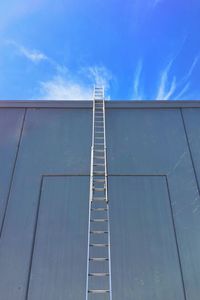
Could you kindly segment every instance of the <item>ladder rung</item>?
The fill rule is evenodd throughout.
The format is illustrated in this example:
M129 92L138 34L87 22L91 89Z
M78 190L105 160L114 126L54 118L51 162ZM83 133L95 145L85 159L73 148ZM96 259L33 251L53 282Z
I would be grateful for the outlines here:
M91 258L88 260L92 261L96 261L103 262L101 261L106 261L110 260L107 258L96 257L98 258Z
M101 188L97 188L93 187L93 190L97 192L104 192L106 188L105 187Z
M95 159L100 159L104 160L105 159L104 156L94 156Z
M97 230L91 230L90 233L93 234L107 234L108 232L109 231Z
M93 187L93 190L96 191L101 192L105 191L105 187L102 188L98 187L100 188Z
M91 200L98 201L106 201L106 198L104 197L93 197L93 199Z
M90 246L93 247L108 247L108 244L103 244L91 243Z
M97 294L101 294L110 293L110 291L108 290L88 290L88 293Z
M104 152L104 150L100 149L94 149L95 152Z
M105 164L98 163L94 163L93 166L105 166Z
M94 222L108 222L108 219L92 219L89 221Z
M95 211L107 211L107 208L93 208L90 210Z
M109 276L109 273L100 273L94 272L96 273L89 273L89 276L96 276L100 277Z
M94 175L105 176L105 172L101 171L94 171L93 175L94 173Z
M95 178L94 177L93 182L101 183L105 183L105 178Z

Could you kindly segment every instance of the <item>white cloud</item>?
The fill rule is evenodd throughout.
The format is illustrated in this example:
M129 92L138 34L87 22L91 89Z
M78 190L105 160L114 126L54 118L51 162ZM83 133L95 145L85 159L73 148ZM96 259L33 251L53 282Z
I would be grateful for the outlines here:
M176 78L174 78L172 83L170 85L168 79L170 70L173 63L173 60L171 60L167 66L161 74L161 78L159 86L158 91L156 98L156 100L168 100L169 98L172 94L176 88Z
M188 99L188 93L191 83L191 78L192 74L200 59L200 54L194 58L194 59L186 75L179 80L176 76L172 76L172 67L175 61L176 57L174 57L160 73L160 80L156 89L157 90L155 100L168 100L172 99L175 100ZM139 61L135 74L133 99L138 100L142 100L150 98L146 94L145 96L145 91L141 89L141 75L143 71L144 67L142 61Z
M80 72L81 73L86 77L94 84L104 86L105 90L109 90L110 86L110 82L114 79L113 75L108 69L103 66L88 66L90 67L82 68Z
M178 94L177 96L176 94L175 100L179 100L183 98L181 97L184 97L190 86L190 82L186 83L184 87L182 89Z
M20 50L22 54L24 54L25 57L35 63L45 60L47 60L47 57L42 53L36 50L32 50L22 47L21 46Z
M38 98L41 100L92 100L92 91L91 86L87 86L83 83L79 83L74 81L72 81L59 75L51 79L52 80L41 82L40 85L40 95L42 95Z
M186 81L190 78L195 68L199 61L200 56L199 55L195 57L191 66L188 72L184 78L183 80Z
M96 85L103 85L108 92L110 84L110 80L112 79L112 75L110 71L108 71L105 67L101 66L93 66L95 67L89 66L91 67L83 68L75 74L69 71L64 73L59 73L51 79L47 81L40 82L40 96L36 98L43 100L92 100L93 94L93 87L96 83ZM106 96L106 99L109 99L109 96Z
M15 47L19 52L21 54L32 62L34 63L38 63L42 61L45 61L53 67L55 73L50 80L44 81L39 82L39 96L34 97L35 99L48 100L91 100L93 95L93 85L103 85L106 91L108 91L110 87L110 81L114 78L112 74L108 69L103 66L91 66L82 68L76 72L69 71L65 66L59 64L51 58L47 56L43 53L37 50L31 50L12 40L10 40L5 42ZM109 95L105 98L109 99Z
M63 73L63 74L67 72L67 68L64 66L59 64L51 58L49 57L45 54L38 50L33 49L29 49L18 43L12 40L7 40L6 43L7 44L14 46L18 51L18 52L33 63L38 63L44 61L48 62L58 73Z
M176 91L177 85L177 80L175 76L172 81L171 81L168 89L164 95L163 96L162 100L168 100L173 96L175 91Z
M40 96L36 98L43 100L92 100L93 94L93 89L94 85L103 85L106 91L108 91L110 86L110 82L113 76L109 70L103 66L94 66L86 67L82 68L76 72L73 72L65 68L64 73L60 66L56 64L55 66L57 71L57 75L56 75L51 79L47 81L40 82ZM105 95L106 99L110 99L108 95Z
M140 87L141 77L142 72L143 68L143 62L144 61L140 60L137 66L135 74L134 85L134 92L133 99L140 100L142 99L142 97L139 90Z
M29 60L35 63L42 62L40 61L48 60L48 57L43 53L37 50L33 49L29 49L19 44L14 41L7 41L7 44L13 45L18 50L20 54L24 56Z

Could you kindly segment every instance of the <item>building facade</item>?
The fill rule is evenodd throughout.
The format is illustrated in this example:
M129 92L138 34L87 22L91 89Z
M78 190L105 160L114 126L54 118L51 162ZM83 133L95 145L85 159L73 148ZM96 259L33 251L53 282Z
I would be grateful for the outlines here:
M108 181L108 190L110 209L112 277L113 300L199 300L200 294L200 102L159 102L107 101L106 106L106 122ZM0 263L0 300L85 300L87 247L87 237L90 161L92 126L92 101L42 102L0 102ZM99 295L97 299L107 299L105 295Z

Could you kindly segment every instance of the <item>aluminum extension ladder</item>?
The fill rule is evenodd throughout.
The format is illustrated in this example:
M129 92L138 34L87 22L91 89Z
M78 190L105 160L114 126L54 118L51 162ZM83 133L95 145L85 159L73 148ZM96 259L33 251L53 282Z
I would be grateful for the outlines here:
M86 300L95 299L107 300L112 300L111 266L110 235L109 204L108 200L107 183L106 145L105 120L105 108L104 89L103 87L95 86L94 90L93 105L93 123L92 136L91 159L90 182L89 214L88 229L88 240L87 263L86 295Z

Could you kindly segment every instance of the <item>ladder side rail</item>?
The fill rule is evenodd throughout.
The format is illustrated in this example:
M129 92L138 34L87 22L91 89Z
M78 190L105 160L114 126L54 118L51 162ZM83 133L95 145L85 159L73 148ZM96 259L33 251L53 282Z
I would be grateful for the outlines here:
M90 260L89 262L90 254L90 231L91 225L90 221L91 217L91 205L93 197L93 171L94 153L94 131L95 111L95 97L93 97L93 106L92 129L92 138L91 153L91 157L90 176L90 185L89 200L89 204L88 223L88 236L87 255L87 267L86 286L86 300L88 300L89 278L89 268Z
M109 244L108 251L109 271L110 276L109 277L109 286L110 296L110 300L112 300L112 287L111 264L111 247L110 230L110 217L109 212L108 195L108 182L107 165L107 151L106 134L106 129L105 112L105 97L103 100L103 115L104 123L103 121L104 127L104 148L105 166L105 189L107 205L107 210L108 228L108 246Z

